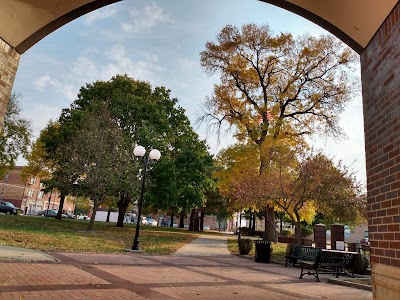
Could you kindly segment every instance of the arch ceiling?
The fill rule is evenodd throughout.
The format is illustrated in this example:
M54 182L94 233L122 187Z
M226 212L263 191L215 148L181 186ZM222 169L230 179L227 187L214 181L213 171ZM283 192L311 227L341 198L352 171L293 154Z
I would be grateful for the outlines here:
M117 2L122 0L0 0L0 37L7 43L14 48L21 54L31 47L40 40L52 32L73 20L85 14L107 5Z
M361 53L378 30L399 0L305 0L259 0L278 6L302 16L319 25L345 42L357 52Z
M361 53L399 0L278 0L260 0L280 7L293 12L310 20L329 31L345 42L357 52ZM47 35L71 21L87 13L102 7L123 0L0 0L0 37L21 54Z

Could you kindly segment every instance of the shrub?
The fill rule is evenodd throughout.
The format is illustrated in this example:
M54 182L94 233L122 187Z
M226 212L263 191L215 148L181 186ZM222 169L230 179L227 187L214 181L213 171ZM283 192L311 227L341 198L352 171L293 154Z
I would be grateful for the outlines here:
M370 273L370 271L368 270L370 262L369 261L369 257L363 254L359 253L356 258L354 267L353 272L356 274L365 275L369 275Z
M291 235L291 231L289 230L282 230L281 236L285 237L289 237Z
M306 226L302 226L301 231L302 229L302 237L305 238L309 236L313 235L314 232L312 227Z
M253 241L251 239L245 238L243 239L238 239L239 254L240 253L242 255L246 255L252 250L253 246Z

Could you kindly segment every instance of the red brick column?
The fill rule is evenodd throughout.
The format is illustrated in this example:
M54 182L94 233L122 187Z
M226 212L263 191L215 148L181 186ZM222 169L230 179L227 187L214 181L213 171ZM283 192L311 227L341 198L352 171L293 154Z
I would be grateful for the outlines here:
M1 39L0 40L0 129L2 126L7 106L12 88L19 63L20 55L17 51L10 46Z
M339 241L343 241L344 243L344 225L340 224L332 224L331 227L331 249L336 250L338 250L336 246L336 242Z
M372 271L374 280L373 289L375 299L395 299L400 293L400 163L400 3L398 3L376 34L361 56L362 87L363 99L365 140L368 198L369 232L371 243L371 253Z
M315 247L320 248L326 249L326 225L322 224L316 224L314 227L314 237Z

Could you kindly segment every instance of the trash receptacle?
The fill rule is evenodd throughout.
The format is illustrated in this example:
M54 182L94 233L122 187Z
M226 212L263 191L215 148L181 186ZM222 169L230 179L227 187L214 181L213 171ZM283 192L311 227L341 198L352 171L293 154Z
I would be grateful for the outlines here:
M271 251L271 243L270 241L260 240L255 240L255 260L256 262L265 263L270 263Z

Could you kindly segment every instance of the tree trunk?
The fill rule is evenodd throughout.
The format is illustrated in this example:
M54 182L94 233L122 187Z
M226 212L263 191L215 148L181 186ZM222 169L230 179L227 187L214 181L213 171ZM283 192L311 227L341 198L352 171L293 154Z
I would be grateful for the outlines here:
M295 228L296 241L297 245L302 245L302 236L301 223L300 221L296 221Z
M106 222L110 222L110 217L111 209L108 209L107 214Z
M267 206L265 208L265 228L264 239L268 241L275 242L277 242L276 232L275 225L275 213L273 207Z
M65 196L62 192L60 196L60 201L59 208L57 214L55 218L59 220L63 219L62 218L62 215L63 207L65 199Z
M124 222L125 214L130 203L130 201L127 201L127 197L123 197L122 195L120 202L119 200L117 204L118 208L118 218L117 222L116 227L122 227L124 226Z
M204 215L205 215L203 211L201 211L200 224L199 232L200 231L204 231Z
M184 228L184 225L185 213L182 212L180 215L180 219L179 228Z
M89 230L93 230L94 226L95 217L97 212L97 210L100 205L96 203L98 202L96 200L93 207L93 210L89 224L88 229Z
M189 231L194 231L195 225L196 216L195 209L192 209L190 216L189 229Z
M174 217L174 212L172 212L170 220L170 227L173 227Z

